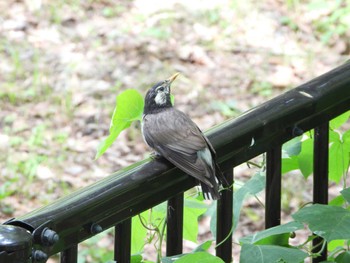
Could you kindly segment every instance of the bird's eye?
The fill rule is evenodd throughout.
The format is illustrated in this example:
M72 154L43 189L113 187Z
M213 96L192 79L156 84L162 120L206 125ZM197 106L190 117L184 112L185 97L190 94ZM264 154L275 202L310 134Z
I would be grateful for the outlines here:
M157 91L164 92L164 88L165 87L161 86L157 89Z

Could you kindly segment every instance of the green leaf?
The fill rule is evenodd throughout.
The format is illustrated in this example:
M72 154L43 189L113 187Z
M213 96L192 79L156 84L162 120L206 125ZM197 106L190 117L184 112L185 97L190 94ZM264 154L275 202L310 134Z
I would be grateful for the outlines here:
M332 144L334 142L338 142L340 139L340 134L338 132L330 130L329 133L329 143Z
M350 130L346 131L342 136L342 140L345 142L350 142Z
M137 254L135 255L131 255L131 261L129 262L134 263L141 263L143 258L142 257L141 255Z
M113 113L109 131L109 135L99 146L96 154L95 159L98 159L112 144L122 131L130 126L133 121L140 120L142 119L143 108L144 106L144 101L142 95L136 90L132 89L128 89L121 93L116 97L116 106Z
M206 252L195 252L197 253L193 253L182 256L180 259L174 261L177 263L192 263L196 262L207 263L221 263L225 262L221 259Z
M304 177L306 178L312 173L313 169L313 140L309 138L309 139L304 140L302 143L302 148L300 153L298 156L298 162L299 168L301 171Z
M344 113L343 114L338 116L332 120L330 122L330 128L332 129L336 129L340 127L342 125L349 119L350 115L350 111L348 111Z
M269 236L255 243L257 245L276 245L285 247L289 247L289 243L290 233L285 233L281 234L278 234Z
M186 203L189 204L194 205L192 204L197 203L197 207L200 204L204 204L199 201L193 198L188 198L185 203L184 210L184 221L185 223L183 229L183 235L184 239L189 240L195 242L197 242L198 229L198 217L203 214L206 210L206 208L202 208L192 207L187 206Z
M304 223L308 224L310 230L316 234L324 238L328 242L339 239L350 239L350 211L347 210L341 207L317 204L311 206L305 207L300 210L294 214L292 216L295 220Z
M344 251L346 252L341 253L335 258L335 262L340 263L346 263L350 262L350 252L348 251Z
M282 158L282 171L281 169L282 174L284 174L291 171L299 169L298 158L297 156L293 156L289 158Z
M299 136L285 143L282 148L282 174L284 174L290 171L299 169L298 158L299 153L300 155L302 144L301 140L302 136Z
M95 158L95 160L102 156L103 154L112 144L123 130L129 127L131 123L123 123L118 126L114 126L112 131L110 131L110 133L108 137L102 141L103 142L99 144Z
M238 223L243 202L247 197L251 195L255 195L262 191L265 187L265 176L262 172L258 172L240 188L236 191L234 192L233 215L233 227L232 231L233 233L236 228ZM210 228L213 236L216 237L216 211L212 212L211 217Z
M290 157L298 155L301 151L301 140L302 136L298 136L287 142L283 144L282 149L282 154L287 156Z
M204 252L208 250L212 244L213 241L209 240L205 242L196 247L193 251L194 252Z
M340 192L341 194L348 203L350 203L350 187L349 187L345 189L344 189Z
M343 206L345 202L345 200L343 196L341 195L339 195L337 196L330 201L329 202L328 204L334 206Z
M339 134L335 132L330 131L330 134L332 134L332 143L329 150L329 179L337 183L339 183L342 177L346 172L348 168L349 162L349 160L350 142L344 141L342 141Z
M133 89L128 89L119 94L116 98L116 106L113 113L111 122L110 127L110 132L113 128L113 126L117 125L121 122L131 122L137 120L141 120L143 111L144 104L144 100L141 94L137 90Z
M281 225L264 230L259 232L252 235L247 236L240 239L240 242L246 244L269 244L288 245L289 234L292 232L302 229L303 229L303 224L299 222L292 221L283 225ZM285 236L281 236L282 234L286 234ZM286 243L286 239L287 237L287 241Z
M242 206L243 202L247 197L251 195L255 195L265 189L265 181L266 179L265 174L261 173L263 172L258 172L239 189L234 193L234 202L233 206L234 212L234 221L233 223L234 229L236 228L239 220L240 213Z
M197 254L199 252L206 252L210 247L212 243L212 241L206 241L193 250L192 253L188 254L184 254L176 255L168 257L163 257L161 262L164 263L172 263L176 261L176 263L178 259L183 257L187 255L193 254Z
M176 260L185 255L174 255L176 256L164 257L162 258L161 262L164 263L172 263Z
M132 226L131 245L131 254L136 254L142 252L145 244L145 240L147 235L147 230L142 224L139 217L143 218L147 218L148 216L148 211L146 211L142 213L141 212L140 216L134 216L132 219Z
M184 202L185 207L197 209L206 209L204 210L208 209L208 205L203 202L204 201L199 201L198 199L190 197L187 197Z
M327 247L328 251L332 251L336 249L337 248L341 248L339 247L343 248L345 243L345 240L334 240L330 242L327 245Z
M168 202L164 202L160 204L159 204L151 209L149 210L148 210L150 214L149 214L148 218L150 218L151 222L151 224L158 227L159 228L161 228L166 219L167 203Z
M167 202L166 201L159 204L152 208L152 213L159 213L159 216L164 217L162 216L166 216L167 206Z
M292 248L288 248L279 246L271 245L261 245L243 244L241 251L240 259L240 263L252 263L252 258L254 262L265 263L277 263L281 262L286 263L297 263L304 262L304 260L308 255L308 254L298 249Z

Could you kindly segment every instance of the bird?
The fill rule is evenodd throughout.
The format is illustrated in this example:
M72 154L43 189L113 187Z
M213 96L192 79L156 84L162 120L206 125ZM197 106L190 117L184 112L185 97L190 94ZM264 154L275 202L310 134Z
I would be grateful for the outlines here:
M171 85L180 73L176 73L169 78L156 84L147 91L144 101L144 106L141 124L143 138L146 144L155 151L156 156L162 156L174 165L189 175L194 177L201 186L204 199L214 200L218 200L221 196L219 191L221 186L228 187L227 181L221 171L216 161L216 154L214 149L210 142L197 125L191 120L189 116L174 107L171 100Z

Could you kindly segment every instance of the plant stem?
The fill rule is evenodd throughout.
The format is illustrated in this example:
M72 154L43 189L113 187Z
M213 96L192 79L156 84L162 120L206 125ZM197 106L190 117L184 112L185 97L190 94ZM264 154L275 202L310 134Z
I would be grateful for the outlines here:
M158 228L159 236L159 243L157 257L157 263L161 263L162 253L162 244L165 230L167 221L165 219L162 227L162 231L161 229L160 233Z

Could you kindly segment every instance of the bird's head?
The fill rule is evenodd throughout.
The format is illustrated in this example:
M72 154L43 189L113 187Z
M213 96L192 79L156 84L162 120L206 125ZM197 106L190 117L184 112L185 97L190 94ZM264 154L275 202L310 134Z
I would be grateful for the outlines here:
M174 81L179 74L180 73L176 73L169 78L156 84L149 90L148 91L145 98L144 113L144 114L155 113L160 111L163 109L167 108L172 107L171 98L170 96L171 92L170 90L172 82Z

